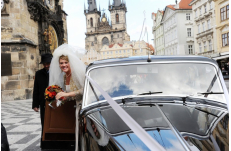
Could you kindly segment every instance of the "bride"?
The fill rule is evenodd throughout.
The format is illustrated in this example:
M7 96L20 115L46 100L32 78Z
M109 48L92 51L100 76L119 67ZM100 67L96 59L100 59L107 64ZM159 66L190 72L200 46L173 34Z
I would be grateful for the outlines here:
M80 109L79 105L82 101L83 88L86 68L82 61L78 58L78 52L76 52L75 48L74 48L67 44L63 44L56 49L53 54L53 58L51 62L49 74L49 85L59 85L66 92L59 92L56 96L56 100L58 100L63 97L64 102L65 101L69 101L73 100L76 101L76 133L76 150L78 150L78 132L79 134L78 125L79 125L78 118L79 109Z

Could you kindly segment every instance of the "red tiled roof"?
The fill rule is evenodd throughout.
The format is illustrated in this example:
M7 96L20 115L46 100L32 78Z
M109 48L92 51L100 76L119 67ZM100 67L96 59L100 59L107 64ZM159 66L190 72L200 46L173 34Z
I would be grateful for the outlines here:
M112 44L108 46L110 47L108 48L112 48L115 44ZM116 43L121 47L123 46L123 44Z
M154 51L154 49L152 45L147 43L146 44L150 49L150 51Z
M155 15L156 18L156 13L153 12L152 14Z
M167 5L167 7L173 10L175 10L174 6L176 5Z
M124 44L119 44L118 42L118 44L121 48L123 45Z
M112 48L114 45L114 44L112 44L108 46L110 47L108 48Z
M192 9L192 6L189 6L189 5L192 0L181 0L179 3L179 9Z

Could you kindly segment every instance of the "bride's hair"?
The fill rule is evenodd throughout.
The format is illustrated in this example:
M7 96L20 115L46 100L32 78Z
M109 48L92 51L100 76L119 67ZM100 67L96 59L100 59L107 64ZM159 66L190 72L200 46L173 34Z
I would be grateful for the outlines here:
M68 56L62 55L59 57L59 62L62 58L62 60L65 60L69 62Z

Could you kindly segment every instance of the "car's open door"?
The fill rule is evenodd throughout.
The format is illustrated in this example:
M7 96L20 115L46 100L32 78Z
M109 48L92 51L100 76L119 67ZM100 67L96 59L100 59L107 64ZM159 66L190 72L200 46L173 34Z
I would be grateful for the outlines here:
M76 107L75 109L76 102L74 101L69 101L62 105L58 107L57 108L55 102L52 103L53 108L49 106L49 102L46 102L45 113L44 121L43 136L42 141L43 139L44 148L62 148L60 146L63 142L67 144L73 141L72 146L74 147L75 138L75 134L76 120L75 115ZM48 147L44 144L53 144Z

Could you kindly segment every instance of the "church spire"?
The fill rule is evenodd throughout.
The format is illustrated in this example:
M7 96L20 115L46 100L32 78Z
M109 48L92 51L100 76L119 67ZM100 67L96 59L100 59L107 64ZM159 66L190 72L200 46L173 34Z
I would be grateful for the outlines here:
M95 7L94 7L97 11L97 7L96 0L94 0Z
M120 6L121 4L121 0L114 0L114 6Z
M97 11L96 2L95 0L88 0L88 11L94 11L96 9Z

